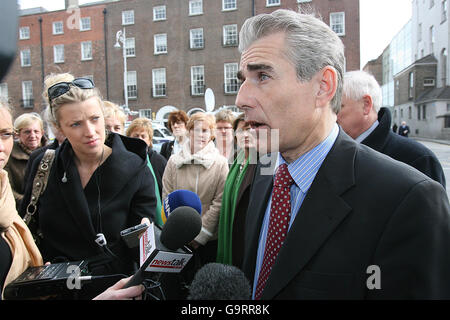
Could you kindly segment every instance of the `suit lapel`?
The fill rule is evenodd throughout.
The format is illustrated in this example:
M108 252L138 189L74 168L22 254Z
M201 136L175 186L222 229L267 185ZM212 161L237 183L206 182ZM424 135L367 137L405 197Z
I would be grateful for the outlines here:
M262 295L262 299L272 299L301 271L345 218L351 209L340 196L344 192L354 184L354 173L353 166L356 149L353 141L344 134L340 133L335 144L328 154L314 180L290 229L271 272Z

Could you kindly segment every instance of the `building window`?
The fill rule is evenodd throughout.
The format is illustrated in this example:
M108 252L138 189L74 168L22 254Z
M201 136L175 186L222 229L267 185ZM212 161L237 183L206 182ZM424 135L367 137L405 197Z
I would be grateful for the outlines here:
M340 36L344 36L345 34L345 12L333 12L335 13L330 13L330 26L331 28L336 34Z
M310 2L313 0L297 0L297 3L305 3Z
M19 39L21 40L30 39L30 29L27 25L26 27L21 27L19 30Z
M418 26L418 40L419 42L422 41L422 23L419 23Z
M61 45L57 45L53 46L54 59L54 63L63 63L64 61L64 45L60 44Z
M222 0L222 7L223 11L225 11L236 10L237 8L236 0Z
M191 95L195 96L199 95L203 95L205 91L204 70L204 66L192 66L191 69Z
M424 82L423 83L424 87L434 87L435 85L435 79L433 78L424 78Z
M203 14L203 7L202 0L190 0L189 3L189 14L190 16L194 15L198 15Z
M427 119L427 112L426 114L427 109L425 103L422 107L422 119L425 120Z
M445 120L444 125L445 128L450 128L450 116L445 116Z
M279 6L280 4L280 0L266 0L266 7L275 6Z
M53 35L63 34L64 32L63 26L63 22L61 21L56 21L58 22L53 22Z
M139 112L139 117L144 118L152 119L152 110L150 109L140 109Z
M84 17L80 19L80 31L86 31L91 30L91 18L89 17Z
M134 10L128 10L126 11L122 11L122 25L131 25L135 23L134 14Z
M21 65L22 67L26 67L31 66L31 54L30 49L24 49L26 50L21 50L20 53L21 61Z
M409 106L408 111L408 118L411 119L412 119L412 108L413 107Z
M434 5L434 0L429 0L429 8L432 8Z
M127 71L127 95L129 99L136 99L137 97L137 75L136 71Z
M434 52L434 48L435 38L434 26L431 26L430 29L430 53L432 54Z
M167 34L158 34L154 35L154 54L163 54L167 53Z
M135 38L126 38L125 43L125 49L126 57L134 57L136 56L135 49Z
M153 97L165 97L166 95L166 70L165 68L162 68L158 69L153 69L152 72L152 85L153 83L152 89L153 93Z
M203 28L200 28L196 29L191 29L190 32L190 48L193 49L200 49L204 48L204 41L203 32Z
M419 120L420 122L421 118L421 107L419 104L417 107L417 120Z
M237 78L238 67L238 63L226 63L228 64L224 64L224 75L225 93L228 94L237 93L239 89L239 82Z
M153 21L157 21L166 20L166 6L164 5L162 6L158 6L153 8Z
M441 3L441 23L445 22L447 19L448 4L447 0L442 0Z
M414 96L414 90L413 92L414 88L414 72L410 72L409 75L409 87L408 94L409 98L413 98Z
M223 26L223 46L237 46L238 44L238 31L237 24L232 24L234 25L227 25Z
M22 101L21 106L25 108L32 108L34 104L33 97L32 81L22 81Z
M0 99L2 99L4 101L8 101L8 84L6 83L0 83Z
M91 41L81 42L81 60L92 60L93 55L92 54L92 43Z

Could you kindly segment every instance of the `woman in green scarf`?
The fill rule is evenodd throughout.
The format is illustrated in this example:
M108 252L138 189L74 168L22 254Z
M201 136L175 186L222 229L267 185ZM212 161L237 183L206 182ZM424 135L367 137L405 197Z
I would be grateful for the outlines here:
M250 186L255 172L257 160L257 155L255 147L256 140L252 134L251 126L245 122L243 113L235 121L233 126L236 136L238 151L234 161L231 167L225 184L219 221L217 262L240 267L243 262L245 218L249 200L250 190Z

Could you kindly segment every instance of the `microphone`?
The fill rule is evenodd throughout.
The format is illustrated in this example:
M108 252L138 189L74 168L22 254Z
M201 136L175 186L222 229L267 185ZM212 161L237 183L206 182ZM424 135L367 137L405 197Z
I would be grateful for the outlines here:
M186 265L192 256L192 251L188 248L184 246L189 243L200 233L202 225L201 218L197 211L190 207L183 206L174 210L170 215L162 230L161 230L152 223L150 227L145 231L140 240L140 268L123 288L126 288L141 284L145 279L145 272L179 273Z
M196 210L200 216L202 211L202 207L200 199L197 194L189 190L180 189L172 192L164 199L163 204L161 210L161 219L163 223L166 223L167 219L171 213L179 207L183 206L190 207Z
M198 270L190 286L189 291L188 300L251 300L251 289L249 281L241 270L234 266L226 265L218 263L208 263Z

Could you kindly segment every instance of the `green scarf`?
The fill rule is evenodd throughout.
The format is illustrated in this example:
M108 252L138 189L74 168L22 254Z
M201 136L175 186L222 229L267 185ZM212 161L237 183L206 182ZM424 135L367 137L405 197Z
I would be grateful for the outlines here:
M155 194L157 202L155 216L155 223L158 225L162 227L164 223L163 222L161 216L161 210L162 206L161 197L159 191L159 189L156 177L150 161L147 153L147 164L152 174L154 179L155 189Z
M232 265L232 241L234 217L235 213L237 197L250 160L250 155L242 170L240 170L240 166L245 160L245 155L244 150L241 150L237 156L236 159L231 167L225 183L219 220L218 235L218 248L216 262L225 264Z

